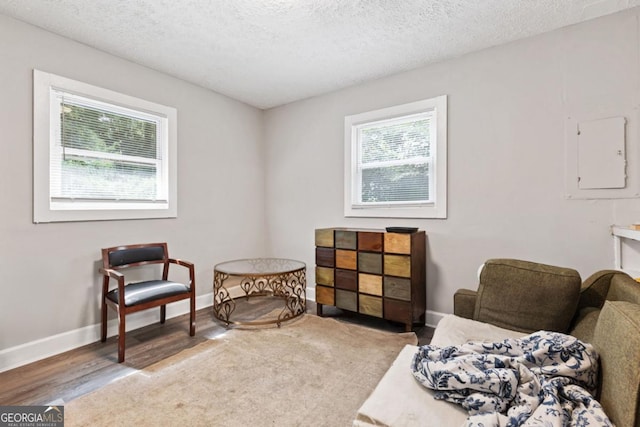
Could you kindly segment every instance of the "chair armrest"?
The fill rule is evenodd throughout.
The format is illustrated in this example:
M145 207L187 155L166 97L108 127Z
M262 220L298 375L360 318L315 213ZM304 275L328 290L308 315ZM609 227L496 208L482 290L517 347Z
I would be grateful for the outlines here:
M124 275L121 273L115 270L111 269L100 268L99 271L102 274L111 278L113 278L119 281L124 279Z
M194 263L187 261L179 259L171 258L169 258L168 262L175 264L183 266L189 268L194 268Z
M455 292L454 297L454 314L460 317L469 319L473 319L477 297L477 292L472 290L466 289L460 289Z
M112 278L117 281L118 292L118 296L119 300L118 304L124 306L124 297L125 279L123 274L115 270L111 269L104 268L100 268L99 272L103 274L103 291L102 289L103 301L109 290L109 279Z
M193 292L194 288L195 290L195 267L194 263L187 261L179 259L171 258L168 259L169 263L170 263L185 267L189 270L189 279L190 281L189 286Z

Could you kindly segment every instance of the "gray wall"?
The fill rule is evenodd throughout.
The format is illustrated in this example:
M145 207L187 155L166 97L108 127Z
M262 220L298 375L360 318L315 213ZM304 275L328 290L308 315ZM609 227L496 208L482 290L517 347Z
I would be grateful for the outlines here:
M565 123L568 117L607 117L620 115L628 117L627 144L638 146L638 99L640 83L639 63L638 8L514 43L504 45L318 97L266 111L268 241L271 252L301 258L310 265L314 265L313 230L318 227L347 226L381 228L391 225L419 226L428 233L428 311L452 312L452 296L458 287L476 288L476 270L484 260L494 257L514 257L575 268L584 276L613 265L613 247L608 226L640 220L639 200L567 200L564 195L564 171ZM448 199L448 220L343 218L343 116L441 95L448 94ZM628 164L635 175L639 162L636 148ZM314 276L310 269L308 279L312 285Z
M101 247L138 242L168 241L170 255L193 261L196 266L197 294L211 294L213 265L228 258L265 255L263 182L264 168L262 139L263 113L259 110L228 98L0 15L0 174L0 193L3 199L0 214L0 351L15 346L99 323L99 279L96 273ZM32 223L32 68L38 69L177 108L178 112L178 201L178 219L37 224Z

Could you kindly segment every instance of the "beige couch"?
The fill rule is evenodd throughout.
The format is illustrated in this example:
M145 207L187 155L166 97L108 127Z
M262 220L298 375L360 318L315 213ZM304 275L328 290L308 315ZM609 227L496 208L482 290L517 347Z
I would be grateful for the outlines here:
M480 274L480 283L477 291L459 290L454 297L454 314L445 316L437 326L431 344L436 346L459 345L471 340L499 341L506 338L516 338L541 329L569 333L584 341L592 343L600 355L601 379L597 397L607 414L617 427L640 427L640 284L624 273L612 270L598 271L582 283L576 270L510 259L487 260ZM458 426L464 424L467 416L466 412L454 404L433 399L433 392L425 388L414 379L409 368L411 360L417 348L406 345L373 392L357 413L353 426Z

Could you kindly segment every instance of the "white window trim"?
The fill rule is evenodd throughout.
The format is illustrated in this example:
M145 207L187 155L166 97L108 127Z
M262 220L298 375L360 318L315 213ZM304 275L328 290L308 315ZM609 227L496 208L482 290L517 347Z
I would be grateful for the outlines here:
M398 218L447 218L447 96L443 95L434 98L348 116L345 117L344 154L345 158L344 177L344 217L375 217ZM357 132L359 125L367 123L417 114L426 112L433 112L436 125L436 131L431 148L433 173L433 199L432 203L414 204L404 204L390 203L378 206L359 205L355 200L359 185L355 171L357 167Z
M70 79L34 69L34 83L33 156L33 223L76 221L113 220L159 218L173 218L177 216L177 113L176 109ZM167 131L163 138L162 148L168 157L164 180L168 179L168 199L150 206L149 202L112 203L104 201L73 203L52 200L50 193L50 159L54 149L56 123L51 124L52 100L52 88L84 96L111 104L163 117L167 122Z

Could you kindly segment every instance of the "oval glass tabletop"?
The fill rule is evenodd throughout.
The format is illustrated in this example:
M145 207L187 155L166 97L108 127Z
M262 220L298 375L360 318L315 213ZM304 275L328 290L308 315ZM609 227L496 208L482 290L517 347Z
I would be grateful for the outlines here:
M255 258L251 259L243 259L223 262L214 266L214 270L223 273L233 275L264 275L279 274L291 272L306 268L305 263L296 260L277 258Z

